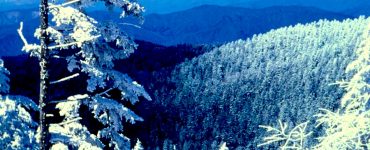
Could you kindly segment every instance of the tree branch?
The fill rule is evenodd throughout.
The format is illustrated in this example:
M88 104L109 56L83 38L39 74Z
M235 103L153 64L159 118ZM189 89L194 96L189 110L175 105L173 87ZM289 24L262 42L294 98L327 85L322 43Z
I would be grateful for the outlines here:
M120 23L118 24L124 25L131 26L141 29L141 26L130 23Z
M23 29L23 22L20 22L20 28L18 29L17 30L18 33L25 46L24 47L26 51L28 51L34 49L40 49L40 46L35 44L29 44L24 36L22 31ZM61 48L66 47L77 45L79 47L81 46L83 42L91 41L92 40L96 39L100 37L100 35L98 36L94 36L89 39L90 40L82 41L74 42L63 44L51 46L48 47L48 49L53 50L53 49L57 49Z
M18 30L17 28L17 31L21 39L25 45L25 46L29 45L22 32L23 28L23 22L20 22L20 26Z
M82 45L83 41L84 42L90 41L96 39L100 37L100 35L98 36L94 36L89 39L90 40L82 41L74 42L63 44L51 46L47 47L52 50L52 49L56 49L60 48L67 47L71 46L76 45L79 47L82 47L78 45Z
M112 88L110 88L98 94L95 95L101 96L105 94L109 96L111 95L108 95L108 92L114 89Z
M71 96L70 95L67 99L61 100L51 101L48 103L58 103L72 101L76 101L85 99L91 97L87 94L79 94Z
M61 126L64 125L74 122L76 122L83 119L80 117L76 117L78 118L71 119L57 124Z
M73 0L59 5L56 5L49 3L50 6L49 9L53 9L58 7L62 7L75 3L81 1L79 0Z
M59 80L50 82L50 84L55 84L60 83L65 81L70 80L74 78L79 76L81 74L78 73L76 73L74 74L64 78L60 79Z
M71 96L70 95L67 99L61 100L50 101L49 103L51 104L62 103L60 102L76 101L85 99L91 97L97 96L101 96L105 94L109 96L108 93L110 91L114 89L112 88L110 88L100 93L94 94L96 95L91 96L87 94L79 94Z

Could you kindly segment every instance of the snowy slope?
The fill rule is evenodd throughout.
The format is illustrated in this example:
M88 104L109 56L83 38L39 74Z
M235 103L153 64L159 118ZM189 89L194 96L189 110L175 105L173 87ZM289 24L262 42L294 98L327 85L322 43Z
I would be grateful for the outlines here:
M318 113L319 108L336 108L343 93L342 89L337 86L329 84L349 77L343 74L346 67L354 58L356 47L362 40L361 36L365 29L370 23L370 19L361 18L353 20L347 20L343 22L333 21L321 21L304 25L300 25L278 29L246 40L240 40L226 44L207 53L177 66L170 77L162 77L160 72L154 74L162 88L154 89L154 100L160 105L172 109L171 117L164 118L163 121L172 122L180 122L181 124L160 123L157 118L159 126L165 126L164 133L176 133L173 139L179 143L187 143L194 149L199 149L204 146L210 147L213 142L226 141L232 150L239 146L244 149L255 149L257 144L261 142L261 138L265 132L257 125L274 124L280 119L292 126L307 120L313 120L313 115ZM313 125L309 124L309 130L314 130ZM306 144L313 144L311 140Z

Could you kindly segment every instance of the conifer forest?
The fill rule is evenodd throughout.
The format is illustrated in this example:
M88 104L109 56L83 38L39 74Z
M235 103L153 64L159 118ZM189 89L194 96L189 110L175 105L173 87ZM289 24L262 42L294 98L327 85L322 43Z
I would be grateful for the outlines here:
M5 150L366 150L370 149L370 0L313 0L309 1L293 0L0 0L0 149Z

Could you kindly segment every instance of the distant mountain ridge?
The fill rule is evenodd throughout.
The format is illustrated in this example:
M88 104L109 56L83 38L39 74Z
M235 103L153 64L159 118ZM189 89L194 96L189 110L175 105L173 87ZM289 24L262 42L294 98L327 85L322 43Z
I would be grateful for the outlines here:
M204 5L184 11L162 15L158 14L150 14L145 17L145 21L141 28L129 27L126 31L137 39L148 41L158 44L164 45L189 44L220 44L240 39L245 39L255 34L263 33L267 31L285 26L294 25L298 23L306 23L316 21L322 19L335 20L342 20L346 18L351 18L351 16L341 14L327 11L311 7L293 6L277 6L259 9L252 9L237 7L229 7L210 5Z
M298 23L306 23L319 20L319 19L340 20L352 17L349 16L322 10L312 7L290 6L277 6L260 9L253 9L234 7L229 7L210 5L205 5L184 11L162 15L158 14L152 14L145 16L145 21L140 29L132 26L122 25L122 27L128 34L136 39L150 42L166 46L180 44L220 44L240 39L245 39L255 34L263 33L273 29L285 26L294 25ZM35 13L36 9L28 9L30 10L12 11L5 11L0 14L0 56L8 56L21 54L20 50L23 44L17 34L16 30L19 26L19 21L24 21L24 33L26 37L32 41L34 30L38 25L37 13ZM119 22L136 22L129 18L123 20L119 18L118 12L95 11L88 13L98 20L105 20L112 19Z
M274 6L285 6L298 5L307 7L311 6L330 11L335 11L337 12L357 7L366 4L370 4L370 1L360 0L302 0L200 0L175 0L177 1L171 0L146 0L141 2L145 6L149 12L166 13L189 9L195 7L206 4L225 6L233 6L249 8L262 8Z

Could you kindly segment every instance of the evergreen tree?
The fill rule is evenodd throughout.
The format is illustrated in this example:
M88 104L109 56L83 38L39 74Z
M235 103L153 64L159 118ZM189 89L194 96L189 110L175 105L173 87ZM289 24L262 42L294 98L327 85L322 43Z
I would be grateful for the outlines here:
M364 31L362 37L362 41L359 45L356 51L357 57L355 60L348 64L345 72L353 76L347 81L340 81L336 83L341 86L340 87L345 89L346 93L342 96L339 107L335 112L328 109L319 109L322 111L314 116L317 116L316 124L317 122L317 127L322 126L324 127L324 134L317 138L319 143L314 146L310 145L307 146L313 146L308 149L326 150L333 149L370 149L370 111L369 107L370 101L370 35L369 33L370 29L369 25ZM287 124L284 124L279 121L280 129L269 126L260 126L268 131L268 132L273 134L264 138L263 143L258 146L268 145L280 142L284 143L278 147L283 150L288 149L307 149L304 144L307 139L313 131L308 133L306 132L307 122L301 124L297 126L290 131L285 131L288 127Z
M30 99L26 97L20 96L8 95L9 89L9 77L8 79L9 72L4 66L3 62L0 58L0 123L0 147L6 149L14 149L18 150L25 149L37 149L36 141L35 136L37 124L32 118L29 111L37 111L38 109L37 105Z
M339 100L345 91L334 86L327 86L337 81L349 79L351 74L345 74L345 67L356 57L354 51L356 47L363 39L361 35L369 23L369 19L361 17L357 19L350 19L343 21L332 21L322 20L304 25L300 24L273 30L264 34L256 35L250 39L231 42L179 65L172 70L171 76L163 78L161 72L154 74L154 78L163 82L155 84L161 85L153 90L155 101L158 105L176 109L170 112L164 112L165 120L172 120L182 124L173 124L156 122L163 118L159 117L153 123L157 123L159 127L163 127L162 134L178 133L172 139L181 149L185 149L182 143L191 143L197 150L201 147L211 147L212 141L224 141L228 143L228 147L234 148L239 146L248 149L253 149L262 141L265 134L264 130L257 127L262 124L270 124L280 118L289 127L297 126L297 123L315 119L314 116L320 108L335 109L339 104ZM308 122L306 130L310 131L314 129L315 125ZM305 144L312 145L315 138L309 138ZM290 131L292 127L285 130Z
M100 23L83 12L79 11L99 1L95 0L74 0L58 4L59 1L51 1L55 3L50 3L46 0L42 0L40 6L40 12L41 24L40 28L36 30L35 35L41 41L40 45L34 44L29 44L22 34L23 23L21 23L18 33L25 45L22 50L26 51L31 55L39 58L41 70L40 75L40 98L39 102L40 120L39 137L40 149L45 149L49 147L54 148L72 147L80 149L102 149L106 147L117 149L130 149L130 143L128 138L122 134L123 128L123 120L132 123L144 120L122 104L126 102L133 104L137 103L141 96L148 100L152 100L141 85L134 81L126 74L114 70L114 60L127 58L134 50L137 46L125 33L121 32L119 27L112 22ZM86 92L68 96L67 95L61 100L49 93L52 85L54 87L63 82L67 82L75 78L82 78L79 76L87 76ZM145 9L133 0L100 0L110 7L117 7L123 10L120 17L124 17L128 15L133 15L139 17ZM53 81L49 79L55 75L49 75L49 71L53 68L48 68L48 63L59 59L61 59L67 62L67 68L72 75ZM101 123L103 127L96 133L92 133L86 126L80 123L87 114L81 114L81 106L87 106L94 118ZM51 109L54 103L59 111L59 115L64 117L63 122L55 123L50 123L54 115L49 112L45 112L46 109ZM51 16L51 22L49 22L48 16ZM120 93L118 96L113 93Z

